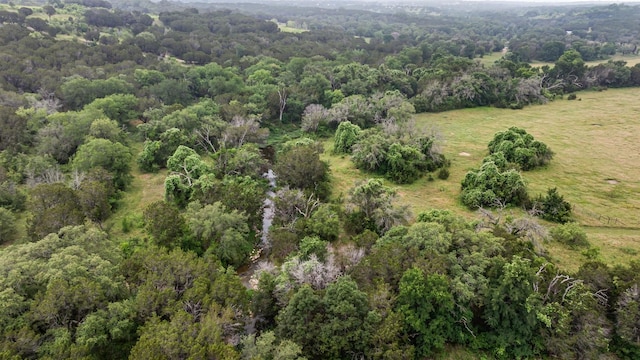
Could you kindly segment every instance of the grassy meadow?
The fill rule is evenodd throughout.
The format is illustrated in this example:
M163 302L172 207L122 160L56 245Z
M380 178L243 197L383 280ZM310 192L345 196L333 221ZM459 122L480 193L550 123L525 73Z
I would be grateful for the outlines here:
M603 59L584 62L588 66L595 66L602 63L606 63L610 60L616 61L621 60L625 61L629 67L633 66L640 63L640 55L623 55L619 53L608 59ZM494 53L485 54L483 57L475 58L486 67L490 67L497 61L502 58L503 54L502 52L492 52ZM541 67L547 65L553 68L554 64L553 62L532 61L531 66L534 67Z
M549 145L556 155L546 168L523 173L531 196L546 192L547 187L555 187L574 207L574 217L580 224L584 225L593 246L600 248L600 257L611 264L640 258L640 141L640 92L636 89L617 89L598 92L583 92L578 94L578 100L571 101L559 99L546 105L526 107L522 110L487 108L466 109L434 114L420 114L415 117L419 128L442 135L442 151L451 161L449 180L429 180L427 176L408 186L393 185L398 191L401 203L409 205L415 214L431 208L446 208L470 218L478 217L459 203L460 182L468 170L479 166L487 153L487 144L496 132L515 126L523 128L539 140ZM334 196L345 195L355 181L371 176L358 171L347 157L334 156L327 151L323 158L330 163L335 188ZM576 269L584 259L578 251L572 251L556 244L547 244L548 250L559 265L567 269ZM327 150L333 148L330 140L324 145ZM516 209L507 212L520 212Z

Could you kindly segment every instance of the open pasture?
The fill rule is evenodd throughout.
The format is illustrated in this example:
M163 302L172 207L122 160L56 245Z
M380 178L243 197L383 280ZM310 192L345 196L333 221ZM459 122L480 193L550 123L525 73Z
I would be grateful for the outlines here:
M614 89L600 92L583 92L578 94L578 100L571 101L559 99L544 105L527 107L521 110L478 108L436 113L417 114L416 119L419 128L440 134L442 150L451 163L449 180L430 180L428 175L408 186L393 185L398 191L401 202L410 206L414 214L433 208L447 208L471 219L478 215L459 204L460 183L468 170L479 166L483 158L488 154L487 145L495 133L515 126L523 128L537 139L549 145L556 155L546 168L524 173L530 195L534 197L545 192L547 188L554 187L574 206L574 217L580 224L584 225L593 246L600 248L602 258L609 262L626 262L639 256L640 246L640 94L637 89ZM327 142L325 146L328 151L324 158L330 163L334 184L334 195L345 194L355 181L369 177L355 168L348 158L329 155L332 142ZM550 244L551 253L561 266L575 269L584 258L578 253ZM518 213L518 209L505 211Z

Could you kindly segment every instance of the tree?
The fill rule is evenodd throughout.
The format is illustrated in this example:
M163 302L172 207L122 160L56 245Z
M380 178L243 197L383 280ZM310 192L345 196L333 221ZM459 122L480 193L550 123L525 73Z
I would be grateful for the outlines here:
M30 192L27 208L31 213L27 231L32 240L38 240L50 233L56 232L65 226L82 224L84 217L77 196L73 190L61 183L55 183L53 184L42 184L35 187Z
M248 360L266 359L281 360L306 360L306 358L301 356L302 354L302 349L298 344L286 339L276 344L276 337L273 331L266 331L257 337L253 334L244 337L242 343L242 353L241 358Z
M543 166L552 159L553 153L547 145L539 141L535 140L533 136L529 134L523 129L515 127L511 127L506 131L496 133L493 139L489 142L488 146L490 154L494 154L501 151L508 162L516 164L524 171L531 170L539 166Z
M180 145L176 150L173 155L168 158L167 163L167 167L171 172L169 176L165 179L165 195L166 199L173 202L180 207L186 206L191 197L197 180L209 170L207 165L202 161L200 157L193 149Z
M190 358L202 358L228 360L236 360L238 356L233 346L224 343L224 326L230 325L233 320L229 309L222 309L218 306L214 306L201 316L196 316L182 310L169 321L161 320L157 317L152 318L140 331L140 338L132 349L129 357L139 359L163 359L176 360Z
M531 303L535 281L535 271L532 267L530 260L514 256L512 260L503 265L499 276L493 279L487 297L487 303L482 316L493 332L487 334L497 353L507 357L524 357L535 356L541 350L540 323L537 318L535 305Z
M15 217L12 212L7 209L0 207L0 244L5 244L3 243L10 242L15 237L16 231Z
M158 201L148 205L144 210L143 215L146 230L152 237L156 244L170 249L181 246L186 228L185 221L183 217L173 205L163 201Z
M128 125L129 121L136 119L140 114L138 110L137 111L138 100L136 96L129 94L113 94L102 98L96 99L84 107L88 109L96 109L102 111L109 119L117 121L120 125Z
M393 189L383 185L382 181L378 179L369 179L364 182L357 185L349 191L349 195L347 212L350 213L353 221L359 218L356 214L361 214L365 224L365 228L372 225L373 229L379 233L384 233L396 225L405 223L408 217L408 209L405 207L395 207L393 203L397 195Z
M583 76L586 71L586 65L580 53L574 49L569 49L564 52L555 63L552 72L556 77L562 81L564 92L570 92L575 91L583 87Z
M304 111L302 116L301 127L303 131L310 132L316 132L319 126L324 124L325 126L329 120L329 111L319 104L311 104L306 107Z
M519 205L524 203L528 197L524 181L520 173L512 169L511 170L501 171L494 162L490 161L483 164L479 170L468 172L462 182L462 203L470 208L489 207L495 207L508 204Z
M399 291L397 303L399 313L403 315L406 328L412 338L414 336L417 355L422 356L430 356L433 352L442 351L445 343L452 339L453 325L456 320L452 315L454 308L454 299L449 290L449 282L446 276L437 274L425 276L421 269L413 268L406 271L403 275L399 285Z
M563 196L558 193L557 188L548 188L546 197L541 195L536 199L536 203L540 205L541 217L546 220L561 223L566 223L571 220L571 205L566 201L565 201Z
M42 7L45 13L48 17L50 21L51 20L51 16L55 14L56 12L56 11L54 7L50 5L46 5Z
M348 121L340 123L336 131L334 138L334 153L351 153L351 149L358 141L361 130L359 126L355 125Z
M307 285L302 286L293 296L288 305L278 314L278 325L275 332L282 338L289 339L302 346L304 353L316 358L337 359L343 359L351 354L362 355L366 352L372 325L373 319L370 315L368 301L365 293L359 290L356 283L346 275L328 286L322 298L318 295Z
M116 121L106 118L101 119L97 119L92 122L89 131L89 136L96 138L106 139L115 142L124 143L124 134L122 130Z
M235 210L229 211L219 202L209 205L202 206L197 202L191 202L188 207L185 215L187 225L198 244L202 247L200 251L208 251L216 255L221 260L224 265L231 265L238 269L246 260L253 249L253 242L249 234L249 228L247 224L247 216Z
M553 240L557 241L573 249L588 247L590 244L588 240L587 235L584 229L577 223L573 222L569 222L561 225L556 226L550 229L550 234Z
M132 155L130 149L118 142L113 142L106 139L92 139L79 147L72 161L73 166L82 171L86 171L97 167L101 167L113 174L113 178L114 184L117 189L123 190L131 181L130 166Z
M307 146L296 146L283 154L279 155L276 163L274 167L274 171L278 177L278 181L283 185L287 185L291 187L314 193L321 199L326 199L329 195L330 190L328 184L329 180L328 176L329 172L327 164L320 160L321 146L315 144Z

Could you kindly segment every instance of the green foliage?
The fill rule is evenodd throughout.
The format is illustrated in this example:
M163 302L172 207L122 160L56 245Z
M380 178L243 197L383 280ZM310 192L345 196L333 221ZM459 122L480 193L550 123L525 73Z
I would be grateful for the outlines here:
M148 205L143 212L143 216L146 230L151 236L156 244L171 249L180 246L184 236L186 228L185 220L176 207L164 201L158 201Z
M309 193L313 193L321 199L327 199L330 193L329 182L329 172L328 165L324 162L320 160L320 153L323 151L321 147L316 145L308 146L297 146L279 156L273 170L277 175L279 184L301 189Z
M231 211L227 211L221 203L217 202L211 205L201 206L197 201L189 204L185 215L187 224L196 241L200 246L199 252L206 251L215 254L218 259L225 265L231 265L237 268L241 266L247 259L250 253L253 249L253 242L249 235L249 229L247 223L247 216L235 210Z
M65 105L72 110L78 110L89 104L98 98L103 98L109 95L116 94L128 94L132 93L133 88L130 84L123 80L115 77L110 78L106 80L90 80L80 77L75 77L62 84L60 88Z
M31 212L31 216L28 222L27 232L33 241L43 238L47 234L56 232L65 226L82 224L84 217L76 193L70 188L61 183L56 183L52 184L42 184L37 186L31 190L27 205L27 209Z
M87 349L77 348L73 350L75 339L70 336L93 313L123 299L127 292L117 268L118 256L106 233L91 227L79 226L62 228L57 234L51 234L39 241L12 246L5 249L0 253L0 296L3 300L0 313L0 320L3 330L3 349L11 349L19 357L30 357L37 353L43 356L66 356L70 351L78 351L81 356L88 356ZM22 340L30 343L29 347L23 347ZM4 337L10 334L16 335L20 338Z
M145 171L155 171L160 168L165 167L168 159L177 149L179 147L189 143L189 141L182 131L176 128L170 128L162 133L159 137L159 140L154 141L150 140L145 141L144 147L138 158L138 164L141 169Z
M273 331L268 331L261 334L257 339L254 334L244 337L242 344L242 359L254 360L261 359L286 360L306 360L306 358L302 356L302 349L298 344L286 339L276 344L276 338Z
M15 217L12 212L7 209L0 207L0 244L3 244L12 240L13 240L16 234L16 230Z
M311 215L306 224L306 231L323 239L329 241L337 240L340 233L341 226L340 225L340 217L338 212L334 208L334 206L327 204L321 204Z
M137 111L138 99L133 94L114 94L101 98L97 99L85 106L85 109L95 109L103 112L109 119L117 121L120 125L127 125L132 120L136 119L140 114L138 110Z
M312 254L316 256L321 261L325 261L328 253L327 247L328 243L324 241L317 237L304 237L300 242L300 255L303 260L308 260Z
M588 241L586 232L584 230L579 224L574 222L570 222L565 224L556 226L550 229L550 234L553 240L557 241L573 249L585 247L589 247L590 245L589 241Z
M130 149L118 142L97 138L99 139L92 139L79 147L72 161L72 165L79 170L86 171L98 167L102 168L113 174L113 181L116 188L122 190L131 182L130 166L132 155Z
M80 112L72 112L56 113L48 116L46 125L38 130L37 139L37 152L42 155L51 155L58 163L66 163L72 156L80 145L83 144L93 122L98 119L105 118L101 112L93 110L84 110Z
M426 276L417 267L406 271L403 275L399 285L398 306L398 312L403 315L406 328L410 334L415 334L415 345L418 356L428 356L436 352L442 351L446 342L451 339L455 319L452 315L454 308L454 299L449 290L449 284L446 276L437 274Z
M367 181L360 184L351 189L349 193L350 196L348 201L350 208L348 208L348 213L353 214L361 214L361 216L350 216L349 221L363 221L374 226L373 230L379 233L383 233L395 226L406 222L408 215L408 209L405 207L396 207L393 203L396 197L396 192L392 189L384 185L380 179L368 179Z
M541 195L534 201L540 205L541 217L546 220L564 224L571 220L571 205L566 201L565 201L563 196L558 193L557 188L548 188L546 197Z
M124 134L122 130L116 121L106 118L94 120L91 124L88 135L94 138L98 138L105 139L109 140L113 142L119 142L124 143Z
M473 209L481 207L493 207L511 204L512 205L520 205L526 202L528 197L524 180L520 174L514 170L501 171L499 167L493 162L486 162L477 170L468 172L462 182L462 203L468 207Z
M355 125L348 121L344 121L339 124L334 137L334 153L351 153L351 149L358 140L361 130L359 126Z
M533 136L529 134L523 129L512 127L505 131L496 133L488 145L489 151L492 154L499 152L503 153L505 158L508 162L516 164L524 171L531 170L537 167L545 165L552 158L553 153L544 143L534 140Z
M388 135L389 130L382 132L377 129L361 131L358 141L352 147L352 160L357 167L363 170L378 173L397 183L411 183L418 179L427 171L433 171L446 164L444 156L438 152L434 144L434 139L427 137L421 137L414 134L402 134L402 130L396 130L398 134L394 135ZM388 126L392 128L393 124Z
M261 177L267 167L267 162L262 156L257 145L251 143L242 145L240 148L222 149L215 154L214 157L215 162L214 171L220 178L226 175L241 176L249 176L256 179Z
M539 353L541 347L539 329L541 325L531 302L535 279L535 273L530 260L515 256L512 260L504 264L499 275L493 279L487 294L487 304L484 310L483 317L492 331L487 335L497 356L501 358L518 358L534 356Z
M318 295L308 286L304 286L294 294L289 303L278 316L278 325L276 332L280 337L289 339L302 346L304 353L316 358L320 357L328 359L341 359L353 353L364 353L367 349L373 319L370 315L366 294L358 290L357 284L348 277L341 277L336 282L329 285L322 298Z

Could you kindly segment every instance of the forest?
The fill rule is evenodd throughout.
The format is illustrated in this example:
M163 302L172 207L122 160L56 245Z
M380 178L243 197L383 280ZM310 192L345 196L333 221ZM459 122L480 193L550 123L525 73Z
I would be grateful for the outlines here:
M544 135L509 123L493 134L473 168L462 170L445 150L447 135L417 117L463 109L499 108L516 114L534 106L544 111L557 102L579 103L586 94L640 87L640 5L546 5L499 4L459 6L432 3L336 2L320 7L286 1L188 3L139 0L1 0L0 9L0 359L553 359L640 359L640 261L609 262L600 257L564 189L550 180L542 193L532 192L528 178L567 155L548 144ZM455 207L438 209L428 200L416 207L407 205L407 189L418 183L432 187L455 182ZM582 262L574 270L555 263L549 243L577 252ZM349 172L337 174L327 158L342 160ZM337 178L350 178L348 188L338 187ZM559 111L556 122L567 121Z

